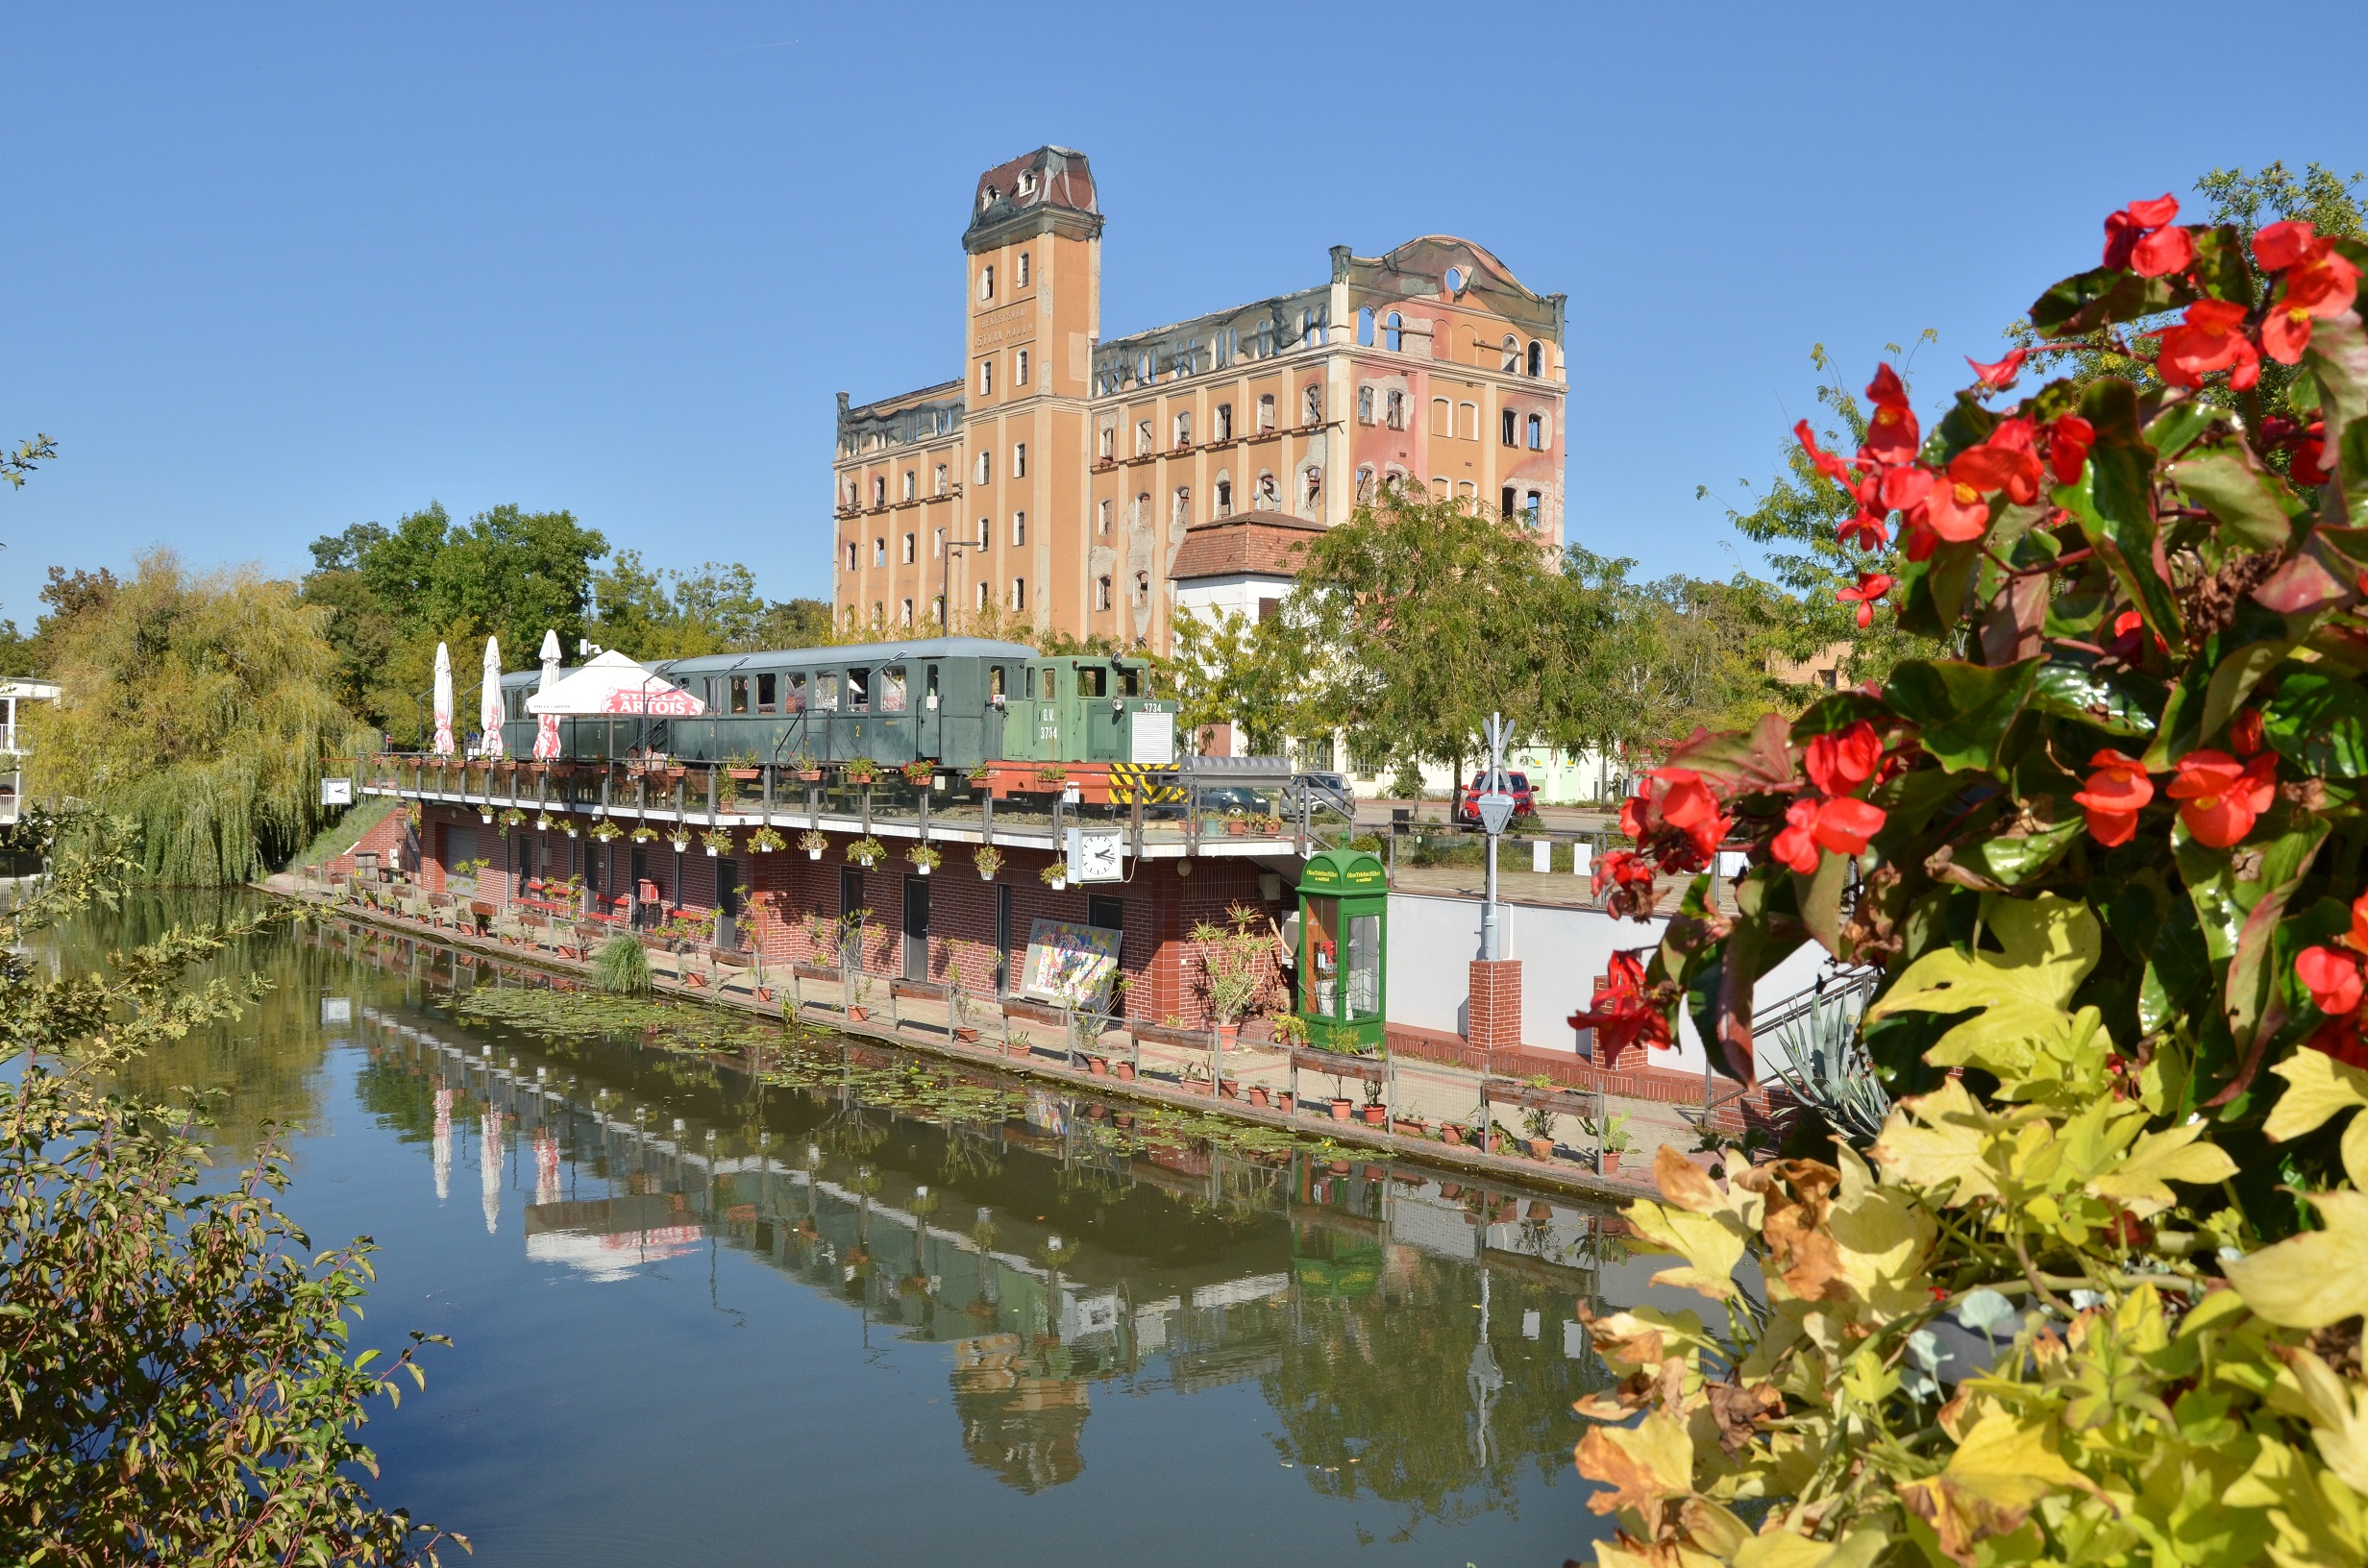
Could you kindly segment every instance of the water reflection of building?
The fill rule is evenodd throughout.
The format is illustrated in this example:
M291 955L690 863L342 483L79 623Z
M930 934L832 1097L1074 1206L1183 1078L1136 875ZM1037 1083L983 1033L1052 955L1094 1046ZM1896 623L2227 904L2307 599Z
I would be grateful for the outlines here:
M584 1061L534 1060L447 1034L449 1026L364 1009L364 1043L422 1085L419 1133L452 1127L458 1108L534 1154L524 1228L528 1256L603 1281L702 1248L733 1247L857 1309L862 1326L945 1345L961 1444L973 1461L1024 1491L1055 1486L1081 1474L1093 1384L1184 1392L1257 1380L1291 1387L1294 1347L1337 1365L1328 1335L1363 1335L1424 1262L1486 1266L1525 1288L1522 1336L1583 1357L1568 1308L1592 1292L1593 1216L1573 1206L1369 1163L1250 1159L1197 1144L1115 1146L1093 1135L1106 1107L1038 1095L1007 1125L893 1122L906 1164L914 1139L938 1138L947 1174L934 1181L882 1164L892 1119L842 1090L775 1091L760 1114L717 1090L690 1091L637 1054L603 1061L606 1082L579 1077ZM1157 1206L1092 1236L1063 1237L1049 1220L1056 1187L1110 1210ZM1123 1250L1134 1235L1159 1234L1153 1223L1200 1226L1208 1243L1157 1259ZM1547 1399L1553 1419L1567 1419L1567 1393ZM1556 1303L1563 1333L1543 1334ZM1463 1421L1447 1408L1417 1414Z

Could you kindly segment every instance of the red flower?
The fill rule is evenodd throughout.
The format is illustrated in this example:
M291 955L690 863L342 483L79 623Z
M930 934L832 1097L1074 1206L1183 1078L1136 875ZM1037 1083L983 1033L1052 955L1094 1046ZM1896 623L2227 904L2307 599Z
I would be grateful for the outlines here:
M2230 743L2239 757L2250 759L2262 751L2264 743L2264 723L2260 710L2248 708L2239 711L2230 723Z
M2154 787L2141 763L2112 749L2101 749L2091 757L2092 772L2084 790L2074 795L2073 799L2083 807L2088 832L2108 848L2129 842L2134 832L2138 812L2153 799Z
M1885 519L1862 508L1838 527L1838 537L1846 544L1855 544L1862 550L1870 551L1879 550L1888 543L1887 524Z
M2167 790L2172 798L2182 801L2179 812L2181 821L2196 841L2213 848L2229 848L2243 840L2275 798L2276 754L2265 754L2245 765L2217 750L2198 750L2179 760L2178 774Z
M1650 1048L1669 1048L1673 1042L1666 1012L1646 996L1642 963L1636 952L1620 951L1611 954L1606 974L1595 986L1590 1010L1570 1016L1566 1021L1573 1029L1594 1029L1600 1036L1595 1060L1599 1066L1611 1066L1629 1047L1640 1041Z
M1924 502L1936 481L1936 477L1931 470L1915 465L1904 465L1885 470L1881 475L1879 488L1880 502L1887 510L1911 511Z
M2307 221L2284 220L2262 227L2254 236L2254 246L2257 261L2265 271L2282 271L2304 257L2314 242L2314 225Z
M1596 861L1591 875L1591 884L1594 894L1601 895L1607 880L1620 890L1629 891L1640 887L1649 893L1654 879L1654 872L1643 857L1632 850L1612 850Z
M2351 953L2329 946L2313 946L2297 955L2294 971L2320 1011L2333 1017L2355 1013L2363 996L2363 977L2359 960Z
M1959 478L1936 486L1925 506L1924 521L1937 537L1955 544L1981 538L1988 529L1990 519L1988 507L1974 485Z
M1882 599L1894 585L1895 579L1886 573L1863 574L1855 586L1836 590L1838 601L1859 603L1855 624L1863 629L1871 624L1874 603Z
M2368 893L2364 893L2351 907L2352 920L2350 929L2343 940L2356 950L2368 953Z
M2331 476L2324 467L2324 421L2315 421L2307 428L2306 438L2297 442L2293 448L2289 467L2289 477L2298 484L2314 486L2326 483Z
M2095 432L2092 424L2079 415L2065 415L2048 424L2043 429L2048 441L2049 459L2058 482L2065 484L2077 483L2095 440Z
M1892 367L1881 364L1865 394L1874 406L1862 451L1863 455L1885 467L1912 462L1920 440L1920 428L1909 404L1906 390Z
M2368 1041L2363 1039L2356 1017L2328 1018L2304 1043L2352 1066L2368 1070Z
M2183 324L2162 332L2156 367L2167 385L2193 388L2201 385L2203 375L2223 369L2231 371L2230 386L2240 391L2252 387L2258 379L2259 355L2242 331L2245 307L2232 302L2206 299L2187 306Z
M2331 242L2322 238L2310 242L2286 272L2281 295L2262 323L2262 350L2281 363L2297 364L2311 338L2313 321L2330 319L2350 309L2356 296L2359 269L2332 248Z
M1853 487L1853 477L1847 462L1837 454L1823 450L1816 443L1813 432L1808 421L1804 419L1796 423L1792 432L1818 472L1848 489Z
M1993 390L2004 390L2011 387L2018 377L2020 368L2028 355L2029 349L2017 347L1997 362L1986 364L1966 356L1966 361L1985 387Z
M1830 796L1849 796L1875 773L1883 758L1883 747L1870 722L1859 720L1838 732L1813 737L1807 749L1806 772L1817 789Z
M1853 856L1862 852L1869 838L1883 826L1887 815L1881 809L1862 800L1847 797L1829 799L1801 799L1788 808L1787 824L1772 841L1769 851L1776 861L1802 874L1813 874L1818 868L1821 849Z
M1700 857L1707 859L1723 836L1730 821L1718 812L1718 803L1698 773L1687 769L1667 768L1654 771L1650 780L1662 787L1656 802L1662 820L1686 835Z
M2035 427L2026 418L2005 420L1986 442L1960 453L1949 465L1948 477L1982 492L2004 491L2012 502L2026 505L2036 500L2042 472L2035 447Z
M2158 277L2185 269L2195 257L2192 237L2184 230L2165 228L2176 218L2179 203L2168 193L2161 199L2135 202L2106 219L2107 240L2103 257L2104 266L2132 269L2146 277Z

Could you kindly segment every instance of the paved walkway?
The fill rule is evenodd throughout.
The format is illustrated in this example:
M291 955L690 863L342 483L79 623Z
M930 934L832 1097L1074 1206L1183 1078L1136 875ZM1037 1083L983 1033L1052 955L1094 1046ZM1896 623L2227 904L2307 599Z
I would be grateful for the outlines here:
M1098 1092L1200 1106L1250 1122L1296 1129L1464 1169L1504 1175L1586 1192L1626 1196L1650 1188L1653 1158L1664 1143L1698 1157L1700 1109L1606 1094L1602 1111L1630 1139L1624 1156L1599 1172L1595 1138L1563 1099L1552 1119L1553 1154L1543 1160L1522 1153L1524 1111L1505 1098L1522 1087L1493 1078L1490 1118L1500 1136L1499 1154L1473 1148L1468 1132L1481 1124L1482 1074L1461 1066L1399 1058L1375 1091L1396 1117L1394 1125L1370 1126L1364 1114L1366 1085L1303 1065L1295 1076L1290 1054L1270 1041L1242 1041L1221 1049L1187 1041L1174 1031L1113 1027L1088 1038L1088 1029L1036 1004L964 997L925 994L877 976L865 976L851 1003L842 980L801 968L654 950L649 955L659 992L803 1021L865 1038L1061 1081ZM537 939L527 928L500 926L485 936L421 903L408 908L384 895L375 905L338 897L282 874L266 880L267 890L458 948L582 977L590 972L589 955ZM1227 1088L1212 1100L1211 1085L1221 1074Z

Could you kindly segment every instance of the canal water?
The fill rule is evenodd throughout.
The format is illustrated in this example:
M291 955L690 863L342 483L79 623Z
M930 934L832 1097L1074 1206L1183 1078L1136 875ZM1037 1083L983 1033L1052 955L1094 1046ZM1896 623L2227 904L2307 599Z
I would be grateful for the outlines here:
M705 1010L554 992L542 979L364 927L326 925L252 941L220 968L266 973L274 990L237 1024L183 1041L138 1065L141 1091L219 1090L217 1137L227 1156L285 1124L296 1174L287 1206L319 1245L370 1236L379 1276L355 1343L399 1348L410 1328L452 1336L425 1353L428 1387L370 1422L381 1501L472 1534L479 1564L1227 1563L1561 1565L1604 1530L1571 1463L1574 1400L1606 1381L1573 1308L1641 1300L1655 1262L1629 1258L1600 1210L1267 1134L1031 1090L1019 1080ZM165 918L152 905L62 939L68 968Z

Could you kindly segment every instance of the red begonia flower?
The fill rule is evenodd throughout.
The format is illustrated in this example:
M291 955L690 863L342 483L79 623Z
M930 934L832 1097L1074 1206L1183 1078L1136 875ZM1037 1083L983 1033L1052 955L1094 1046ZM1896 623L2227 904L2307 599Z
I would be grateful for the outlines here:
M1909 404L1905 386L1889 365L1881 364L1865 394L1874 406L1862 451L1869 459L1887 466L1912 462L1920 440L1920 428Z
M1649 889L1655 874L1640 855L1631 850L1612 850L1596 860L1591 874L1591 886L1595 894L1600 895L1607 881L1625 890L1640 885Z
M1812 834L1818 816L1818 801L1802 798L1788 808L1786 827L1779 831L1771 843L1770 853L1776 861L1804 875L1814 874L1821 856Z
M2368 954L2368 893L2365 893L2351 905L2351 926L2343 940L2356 950Z
M1933 472L1920 466L1907 465L1886 469L1881 476L1879 493L1881 504L1887 510L1912 510L1926 499L1936 479Z
M1699 856L1707 859L1723 837L1730 821L1718 811L1718 803L1698 773L1687 769L1667 768L1657 770L1649 776L1661 788L1655 802L1663 821L1686 834Z
M2032 440L2033 429L2028 420L2010 420L1987 442L1961 453L1949 465L1948 477L1982 492L2004 491L2012 502L2026 505L2036 500L2042 470Z
M2263 227L2256 233L2253 243L2257 261L2263 270L2282 271L2304 257L2314 240L2314 224L2302 220L2282 220Z
M2276 753L2265 754L2245 765L2217 750L2198 750L2179 760L2177 776L2167 789L2171 797L2180 801L2179 818L2193 839L2212 848L2228 848L2242 841L2275 798Z
M1846 461L1837 454L1822 449L1816 443L1813 429L1805 418L1796 423L1792 432L1818 472L1847 488L1853 488L1853 477Z
M2298 484L2314 486L2326 483L2332 477L2324 467L2324 421L2316 421L2308 427L2306 436L2293 447L2289 466L2289 478Z
M2320 1011L2333 1017L2355 1014L2363 996L2363 977L2359 960L2353 954L2329 946L2312 946L2296 955L2295 973Z
M1623 835L1634 841L1641 842L1650 832L1651 799L1646 790L1641 790L1623 800L1618 819Z
M2264 742L2264 723L2262 715L2258 709L2247 708L2239 711L2230 723L2230 744L2238 757L2249 759L2262 752Z
M1600 1037L1596 1064L1609 1065L1633 1044L1640 1041L1652 1048L1669 1048L1673 1043L1667 1015L1645 995L1643 965L1635 952L1617 951L1610 956L1606 974L1594 989L1591 1008L1566 1018L1572 1029L1594 1029Z
M1939 538L1955 544L1980 539L1987 529L1990 522L1988 506L1975 486L1961 479L1952 479L1935 487L1925 505L1925 522Z
M2011 387L2018 377L2020 368L2028 355L2028 349L2019 347L2012 350L1999 361L1986 364L1966 355L1966 361L1984 386L1992 390L2004 390Z
M2203 375L2224 369L2231 372L2230 386L2240 391L2252 387L2258 379L2259 355L2242 330L2246 309L2233 302L2207 299L2188 305L2182 324L2162 332L2156 366L2166 384L2190 388L2201 386Z
M2094 427L2079 415L2065 415L2045 426L2050 461L2058 483L2076 484L2095 440Z
M2364 1039L2356 1017L2329 1018L2304 1042L2309 1047L2320 1051L2351 1066L2368 1069L2368 1039Z
M2128 266L2141 277L2158 278L2183 271L2193 263L2196 255L2192 234L2184 228L2165 227L2147 233L2132 249Z
M2358 269L2325 238L2314 241L2286 272L2282 291L2262 324L2261 348L2270 357L2285 364L2298 364L2311 338L2314 321L2331 319L2350 309L2357 294Z
M1859 605L1856 621L1859 627L1865 628L1871 624L1873 603L1882 599L1894 585L1895 579L1886 573L1862 574L1856 586L1838 589L1836 598L1842 602L1855 602Z
M2073 799L2083 807L2088 832L2108 848L2128 842L2134 832L2138 813L2153 799L2154 787L2141 763L2112 749L2100 749L2091 759L2092 772L2084 790L2074 795Z
M2127 267L2132 265L2134 252L2141 239L2151 232L2171 223L2176 217L2180 204L2168 193L2162 198L2132 203L2125 208L2109 215L2106 221L2107 239L2102 263L2109 267Z
M1838 536L1845 544L1854 544L1862 550L1871 551L1883 548L1888 541L1887 525L1884 518L1862 508L1838 527Z
M1854 856L1863 851L1869 839L1882 828L1888 814L1868 802L1851 797L1825 800L1820 805L1813 835L1820 846L1838 853Z
M1807 749L1805 771L1814 786L1829 796L1849 796L1873 776L1883 759L1883 746L1871 723L1860 719L1839 731L1813 737Z

